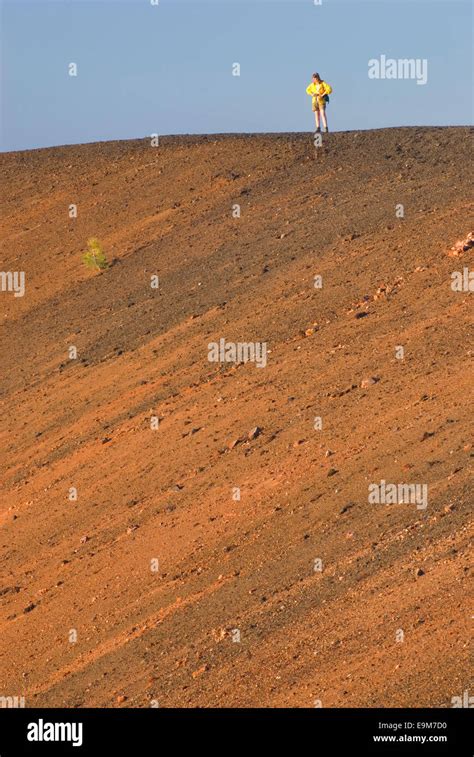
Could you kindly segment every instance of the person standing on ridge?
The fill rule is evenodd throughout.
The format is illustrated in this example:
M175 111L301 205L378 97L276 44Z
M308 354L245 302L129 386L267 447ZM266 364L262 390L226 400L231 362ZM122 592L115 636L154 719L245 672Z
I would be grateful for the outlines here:
M332 91L331 85L321 79L318 73L314 73L312 77L312 81L306 89L306 93L312 97L312 109L315 114L316 132L321 133L320 122L320 117L324 128L324 132L328 132L328 128L326 114L326 106L329 101L329 95Z

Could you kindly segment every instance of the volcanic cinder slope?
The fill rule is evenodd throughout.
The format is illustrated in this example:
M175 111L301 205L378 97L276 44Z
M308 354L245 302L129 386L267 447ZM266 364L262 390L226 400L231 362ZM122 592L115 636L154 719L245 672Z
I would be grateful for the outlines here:
M146 139L3 154L2 271L25 271L25 296L1 291L1 422L2 473L1 696L25 696L27 706L246 706L337 707L448 706L468 688L469 611L466 606L470 496L472 377L472 292L452 290L451 274L473 264L471 251L452 259L445 252L469 231L470 134L467 128L399 128L368 132L330 134L316 152L310 134L164 137L156 148ZM208 362L208 344L220 340L267 343L267 366ZM369 485L383 481L428 485L428 505L369 503ZM98 237L112 265L102 273L90 272L81 260L88 237ZM151 288L151 276L159 275L159 289Z

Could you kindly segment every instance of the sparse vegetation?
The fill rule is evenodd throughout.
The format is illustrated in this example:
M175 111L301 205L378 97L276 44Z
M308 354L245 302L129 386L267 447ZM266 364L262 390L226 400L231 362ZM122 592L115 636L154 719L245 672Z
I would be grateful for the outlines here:
M109 267L109 263L98 239L96 238L90 238L87 243L87 252L84 253L82 260L86 266L95 270L104 270Z

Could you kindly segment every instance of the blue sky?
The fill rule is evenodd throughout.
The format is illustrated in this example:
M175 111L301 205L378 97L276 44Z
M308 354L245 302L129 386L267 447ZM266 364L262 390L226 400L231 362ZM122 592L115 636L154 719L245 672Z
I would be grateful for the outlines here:
M334 87L328 112L329 124L333 130L364 129L401 125L444 125L472 123L472 7L469 0L323 0L320 6L312 0L160 0L156 7L148 0L33 0L3 0L2 33L1 150L8 150L179 133L311 131L314 123L305 89L313 71L317 70ZM368 76L368 60L381 57L427 59L429 81L422 87L413 80L371 80ZM77 63L78 77L68 76L68 64ZM232 64L240 63L240 77L232 76Z

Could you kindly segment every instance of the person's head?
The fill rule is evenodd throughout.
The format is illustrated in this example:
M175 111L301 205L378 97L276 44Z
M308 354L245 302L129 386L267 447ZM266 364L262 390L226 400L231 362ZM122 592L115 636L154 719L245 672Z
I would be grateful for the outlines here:
M314 82L316 83L320 83L321 81L321 77L320 79L319 73L313 73L313 77L312 77Z

